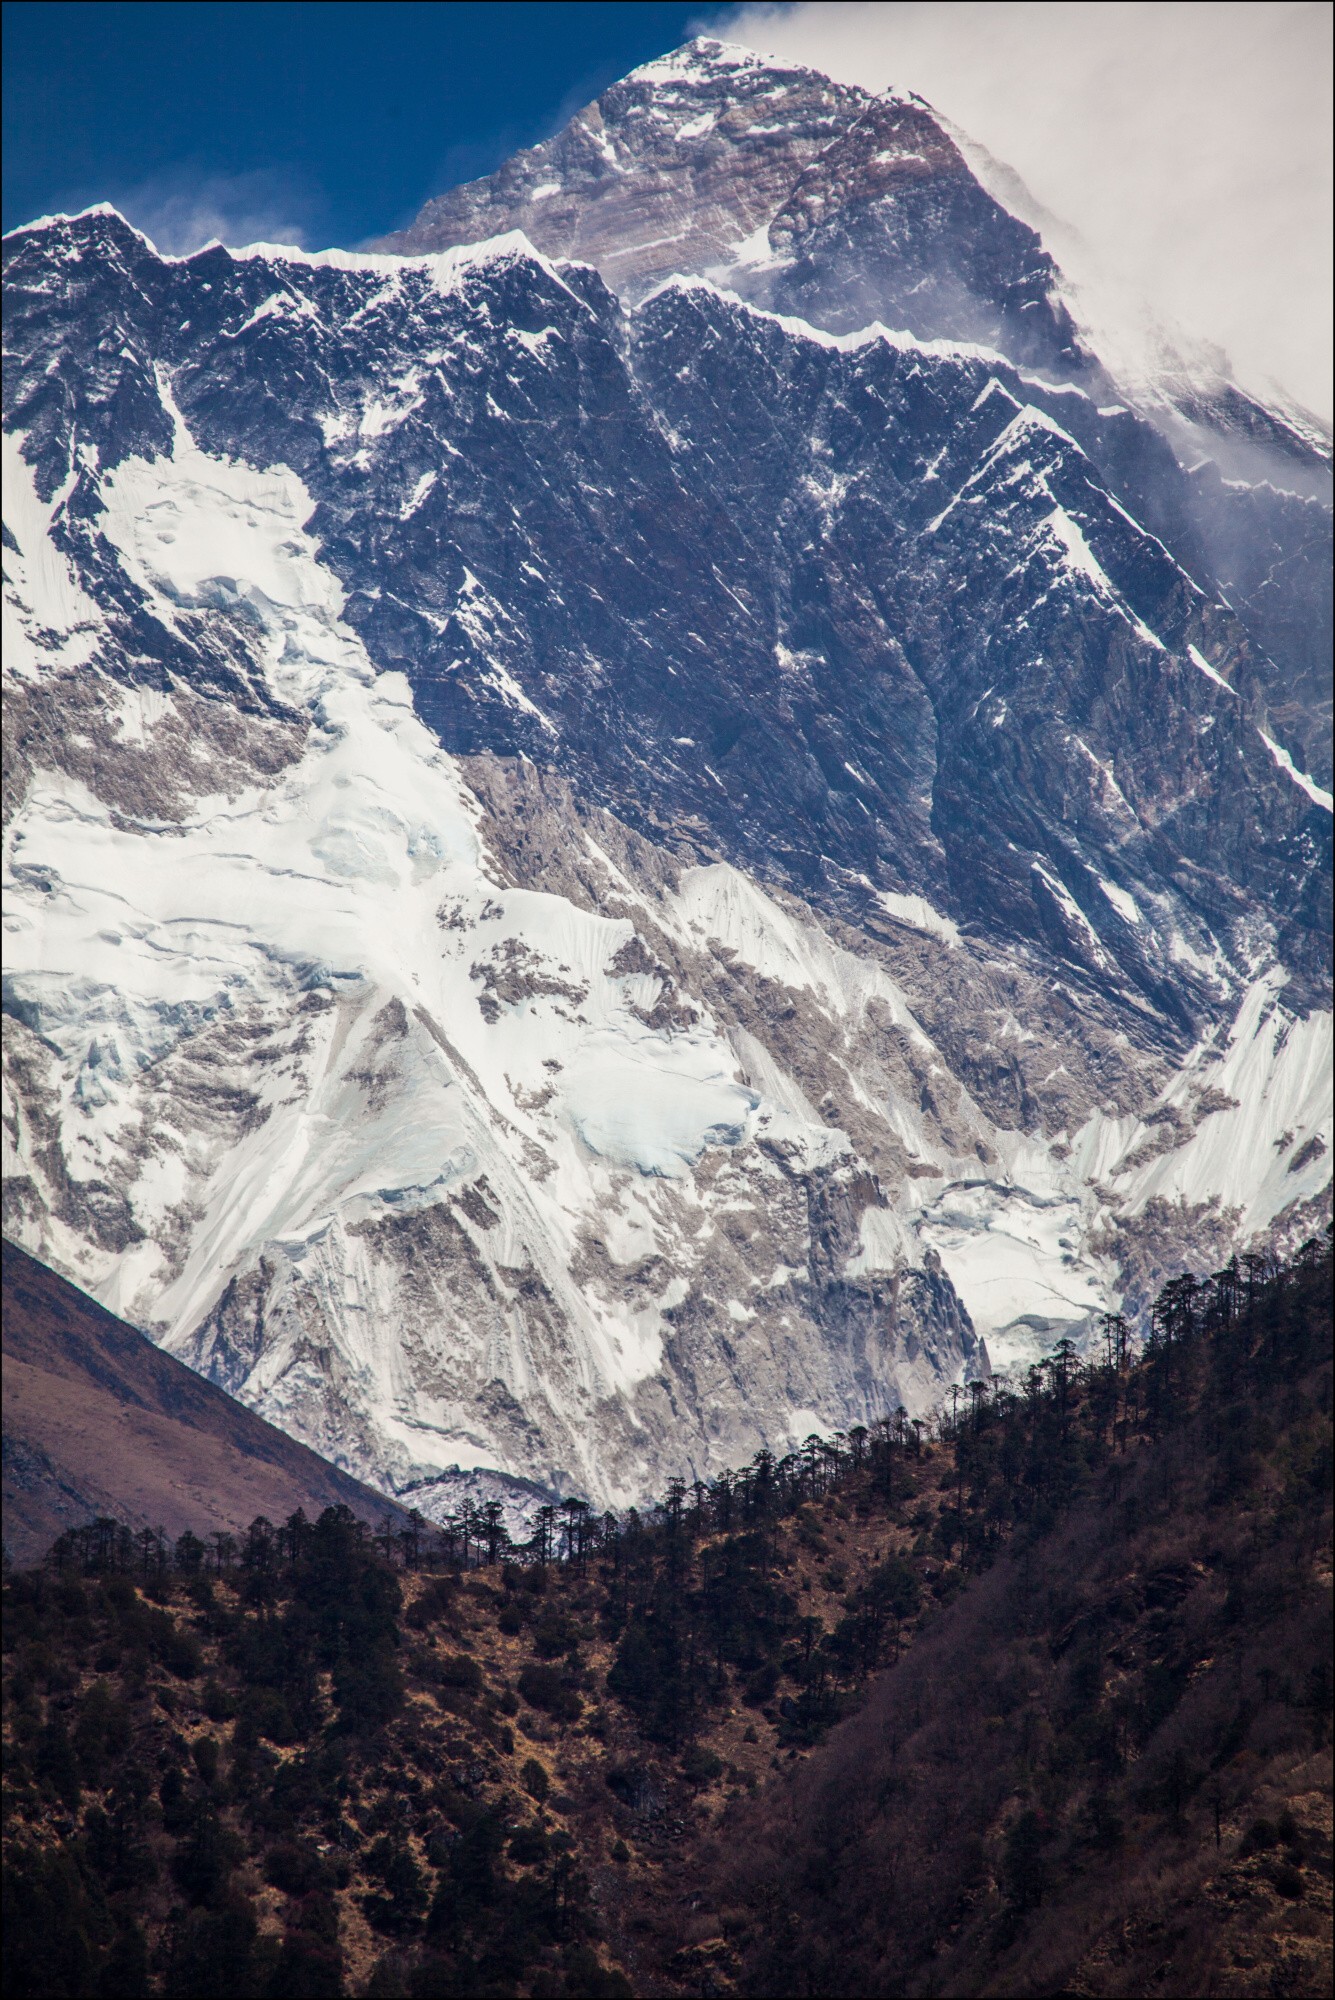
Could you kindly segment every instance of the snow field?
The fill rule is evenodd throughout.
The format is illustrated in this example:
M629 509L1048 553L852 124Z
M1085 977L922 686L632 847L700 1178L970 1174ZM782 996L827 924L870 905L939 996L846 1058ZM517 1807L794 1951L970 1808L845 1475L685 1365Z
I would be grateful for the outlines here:
M633 1428L636 1392L662 1371L670 1312L706 1286L705 1239L727 1207L765 1201L784 1179L775 1154L800 1172L840 1169L855 1149L754 1036L697 1008L695 1025L664 1032L645 1025L661 990L656 976L609 970L634 926L510 884L487 852L484 812L416 714L406 678L373 671L309 529L314 504L296 473L237 464L199 451L159 379L176 431L171 459L130 459L102 478L103 533L159 618L212 608L242 615L272 688L307 724L300 761L248 792L202 798L178 828L134 823L67 778L39 775L11 839L10 960L18 1008L57 1053L63 1151L81 1180L126 1184L145 1241L102 1252L72 1225L52 1223L57 1254L108 1302L187 1355L232 1278L269 1272L267 1337L242 1393L320 1449L339 1449L338 1414L318 1416L336 1392L371 1437L359 1468L400 1481L506 1461L469 1385L499 1386L526 1411L553 1406L578 1440L589 1491L609 1492L593 1427L600 1406L619 1399ZM1252 1230L1325 1185L1330 1141L1329 1015L1296 1022L1264 979L1250 991L1225 1047L1198 1049L1163 1101L1189 1119L1202 1089L1239 1102L1202 1116L1185 1144L1145 1159L1150 1122L1091 1118L1064 1161L1041 1140L999 1131L962 1095L953 1158L913 1100L884 1102L849 1053L874 1002L933 1069L949 1072L883 968L840 949L736 868L687 869L674 895L651 904L622 876L619 886L683 951L739 962L811 1008L847 1074L847 1094L942 1178L908 1180L891 1208L863 1208L847 1279L918 1265L935 1248L1000 1367L1018 1368L1112 1302L1111 1273L1086 1248L1105 1187L1132 1218L1152 1199L1220 1202ZM15 672L38 674L90 658L102 618L50 537L69 485L42 504L14 440L6 439L7 516L18 520ZM1078 446L1044 412L1019 406L991 454L933 524L936 528L988 470L1019 497L1043 501L1033 534L1056 582L1115 595L1080 526L1048 491L1039 453ZM431 1278L387 1264L372 1230L446 1208L503 1305L477 1341ZM480 260L530 255L559 284L560 275L519 236L430 259L252 250L280 268L331 262L381 279L363 314L410 283L457 291ZM455 611L496 691L555 731L503 665L507 612L467 571ZM411 370L327 422L327 435L357 441L394 430L419 388ZM208 1065L252 1104L243 1118L177 1115L174 1096ZM874 339L971 365L988 351L871 329L838 338L785 318L788 332L851 352ZM807 1283L806 1270L779 1262L742 1297L707 1298L743 1339L772 1292ZM969 949L954 924L919 896L880 894L886 912L956 950ZM120 740L151 745L172 698L138 689L121 696ZM1097 937L1064 885L1036 863L1048 893L1100 956ZM248 321L316 312L307 300L275 290ZM1153 922L1125 889L1095 880L1128 925ZM1270 754L1317 806L1331 803L1267 736ZM1111 801L1127 808L1111 771L1082 743ZM437 475L422 473L405 510L424 504ZM550 329L518 343L546 360ZM982 1181L974 1142L999 1162ZM804 1402L800 1434L822 1426ZM1167 946L1209 971L1182 939ZM1228 686L1193 647L1194 666Z
M671 1238L671 1215L645 1185L685 1181L706 1148L746 1146L761 1115L794 1126L791 1098L770 1108L737 1075L737 1055L708 1022L671 1036L647 1030L631 1008L653 1004L658 981L607 972L633 927L497 881L480 842L478 806L415 714L402 676L373 674L307 528L313 505L296 474L235 464L199 452L178 416L172 459L129 459L103 480L103 530L130 575L168 622L177 606L243 606L257 631L273 689L309 719L305 753L274 782L235 798L206 797L170 837L117 816L67 776L38 777L12 855L51 892L19 896L10 963L24 1009L62 1058L67 1149L91 1177L121 1166L127 1137L146 1117L152 1136L130 1187L135 1214L148 1239L89 1275L109 1305L161 1331L183 1353L231 1278L267 1258L324 1299L341 1372L374 1407L399 1471L484 1462L486 1444L458 1432L458 1411L430 1395L391 1330L400 1320L355 1230L366 1217L430 1204L484 1172L501 1213L485 1252L501 1271L535 1264L587 1342L569 1361L590 1398L623 1394L659 1366L660 1312L581 1296L567 1270L583 1232L596 1218L614 1259L643 1259ZM243 1136L153 1130L157 1073L208 1028L259 1019L276 1053ZM306 1387L289 1343L273 1341L245 1389L276 1417L294 1419ZM534 1393L543 1368L519 1326L496 1366L516 1396ZM757 895L749 931L800 955L810 947ZM506 1001L490 1021L481 1008L477 968L496 967ZM190 1213L184 1256L160 1250L179 1211ZM835 1158L848 1144L811 1115L812 1137ZM739 877L723 898L745 932L746 886ZM131 702L137 735L150 739L158 712ZM304 995L320 1004L294 1033Z
M1265 1229L1291 1204L1312 1199L1327 1184L1332 1136L1332 1015L1316 1009L1300 1020L1281 1005L1285 974L1272 969L1249 987L1221 1051L1209 1043L1198 1047L1165 1094L1161 1107L1188 1111L1207 1092L1232 1101L1201 1116L1187 1142L1139 1164L1135 1158L1156 1128L1145 1121L1095 1116L1075 1138L1072 1158L1082 1175L1115 1189L1125 1214L1137 1216L1153 1198L1194 1204L1217 1201L1224 1210L1237 1210L1240 1238ZM1311 1157L1295 1170L1294 1163L1305 1149Z

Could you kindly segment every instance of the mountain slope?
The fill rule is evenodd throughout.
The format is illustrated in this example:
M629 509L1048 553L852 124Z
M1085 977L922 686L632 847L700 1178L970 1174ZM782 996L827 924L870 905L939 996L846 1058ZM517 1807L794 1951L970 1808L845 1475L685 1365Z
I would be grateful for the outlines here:
M577 1995L861 1992L1320 1995L1330 1977L1330 1248L1312 1241L1287 1272L1232 1265L1204 1284L1178 1281L1157 1300L1155 1346L1137 1362L1113 1343L1086 1368L1059 1354L1022 1393L978 1394L934 1428L891 1419L775 1463L771 1455L628 1521L554 1508L521 1549L483 1520L372 1540L344 1513L254 1530L204 1569L189 1540L145 1578L131 1548L72 1536L56 1564L6 1577L6 1991L313 1992Z
M1071 1393L1057 1364L1047 1379L1062 1414L1029 1472L978 1407L959 1425L957 1495L942 1494L942 1526L966 1492L975 1548L997 1529L1016 1475L1033 1489L1021 1508L1047 1518L953 1602L807 1763L729 1819L698 1895L727 1914L737 1991L771 1994L1321 1994L1331 1973L1330 1262L1313 1242L1306 1267L1276 1284L1226 1271L1201 1287L1188 1278L1160 1301L1159 1337L1126 1406L1129 1430L1152 1434L1121 1458L1115 1409Z
M1329 581L1330 437L1312 418L1263 406L1236 386L1216 352L1189 355L1164 334L1157 368L1119 366L1115 384L1095 352L1101 334L1072 321L1083 306L1031 222L1048 224L1017 179L913 96L871 94L704 37L618 82L549 141L515 156L495 175L430 200L410 228L381 240L377 248L434 252L519 227L545 254L591 261L619 294L634 302L671 274L702 274L744 297L838 333L880 322L920 337L977 340L1051 379L1081 386L1110 408L1128 404L1150 419L1191 472L1187 491L1156 519L1154 481L1133 507L1202 586L1219 585L1260 647L1269 696L1283 719L1282 742L1329 789L1331 597Z
M137 1529L164 1529L173 1538L187 1531L237 1533L260 1514L279 1520L300 1507L311 1513L342 1504L370 1523L403 1519L402 1510L254 1416L13 1245L4 1245L4 1541L10 1557L21 1564L38 1560L60 1533L103 1515Z
M851 95L821 80L689 52L628 79L615 108L455 201L460 229L514 201L643 249L684 204L711 245L806 174L805 241L862 199L880 229L915 188L900 261L947 251L1014 352L877 327L834 333L701 278L625 267L626 296L515 235L420 257L252 250L165 260L110 210L51 220L8 238L6 853L9 881L6 1230L284 1429L431 1511L460 1490L580 1492L614 1505L895 1403L926 1411L962 1376L1024 1363L1119 1300L1138 1313L1167 1273L1255 1239L1298 1240L1329 1190L1329 795L1288 752L1272 663L1200 555L1194 485L1151 422L1102 398L1095 363L1074 353L1029 233L966 187L957 151L908 172L925 109ZM1037 374L1014 327L1052 334Z

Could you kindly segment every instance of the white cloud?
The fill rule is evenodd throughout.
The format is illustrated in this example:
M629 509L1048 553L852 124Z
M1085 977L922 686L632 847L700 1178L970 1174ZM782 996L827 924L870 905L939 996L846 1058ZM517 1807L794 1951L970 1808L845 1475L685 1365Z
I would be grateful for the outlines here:
M1275 383L1322 417L1331 415L1331 9L1321 0L1208 0L946 0L867 0L861 4L751 5L714 21L710 31L876 90L892 85L917 91L1025 181L1040 205L1072 227L1051 244L1069 274L1089 293L1095 325L1107 320L1114 295L1125 339L1130 298L1148 299L1162 318L1226 350L1241 380L1262 391Z
M115 194L112 198L122 214L166 255L187 255L215 239L235 248L262 241L306 248L309 224L300 219L311 203L280 174L266 171L200 175L183 167Z

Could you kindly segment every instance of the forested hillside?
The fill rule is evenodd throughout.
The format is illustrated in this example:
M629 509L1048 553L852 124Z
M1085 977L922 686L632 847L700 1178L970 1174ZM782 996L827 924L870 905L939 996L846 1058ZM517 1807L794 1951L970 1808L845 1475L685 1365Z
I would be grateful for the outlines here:
M770 1788L713 1865L713 1896L729 1906L741 1991L769 1994L1315 1994L1329 1990L1331 1973L1330 1266L1313 1259L1276 1283L1227 1271L1205 1287L1181 1278L1163 1292L1145 1359L1125 1376L1115 1366L1120 1327L1109 1323L1109 1365L1081 1371L1060 1349L1030 1397L978 1401L954 1429L955 1495L943 1496L935 1543L974 1568L1008 1520L1017 1523L1003 1558L969 1586L794 1782Z
M544 1510L531 1543L515 1548L495 1506L374 1536L345 1510L170 1544L106 1521L62 1537L45 1564L5 1579L6 1992L23 1995L408 1995L1325 1992L1330 1978L1330 1255L1314 1242L1283 1272L1258 1260L1164 1290L1143 1357L1116 1318L1087 1365L1065 1343L1020 1389L973 1384L932 1427L901 1415L692 1490L677 1483L652 1515L597 1518L578 1500Z

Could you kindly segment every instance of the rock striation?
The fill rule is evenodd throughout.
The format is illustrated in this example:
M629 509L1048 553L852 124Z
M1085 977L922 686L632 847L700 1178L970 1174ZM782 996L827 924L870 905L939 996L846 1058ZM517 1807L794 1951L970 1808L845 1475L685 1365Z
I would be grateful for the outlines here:
M1181 462L1162 413L1119 398L1072 322L1040 239L987 192L925 105L867 96L706 42L639 70L545 146L436 203L386 251L308 253L265 247L165 259L110 209L42 222L7 239L6 544L7 1232L229 1391L357 1476L439 1512L461 1489L576 1492L616 1505L894 1407L927 1410L962 1376L1024 1365L1119 1302L1134 1314L1171 1269L1309 1231L1329 1190L1329 798L1307 611L1326 587L1313 445L1291 437L1292 490ZM1307 551L1262 589L1260 521L1277 551ZM1234 552L1224 570L1210 479Z

